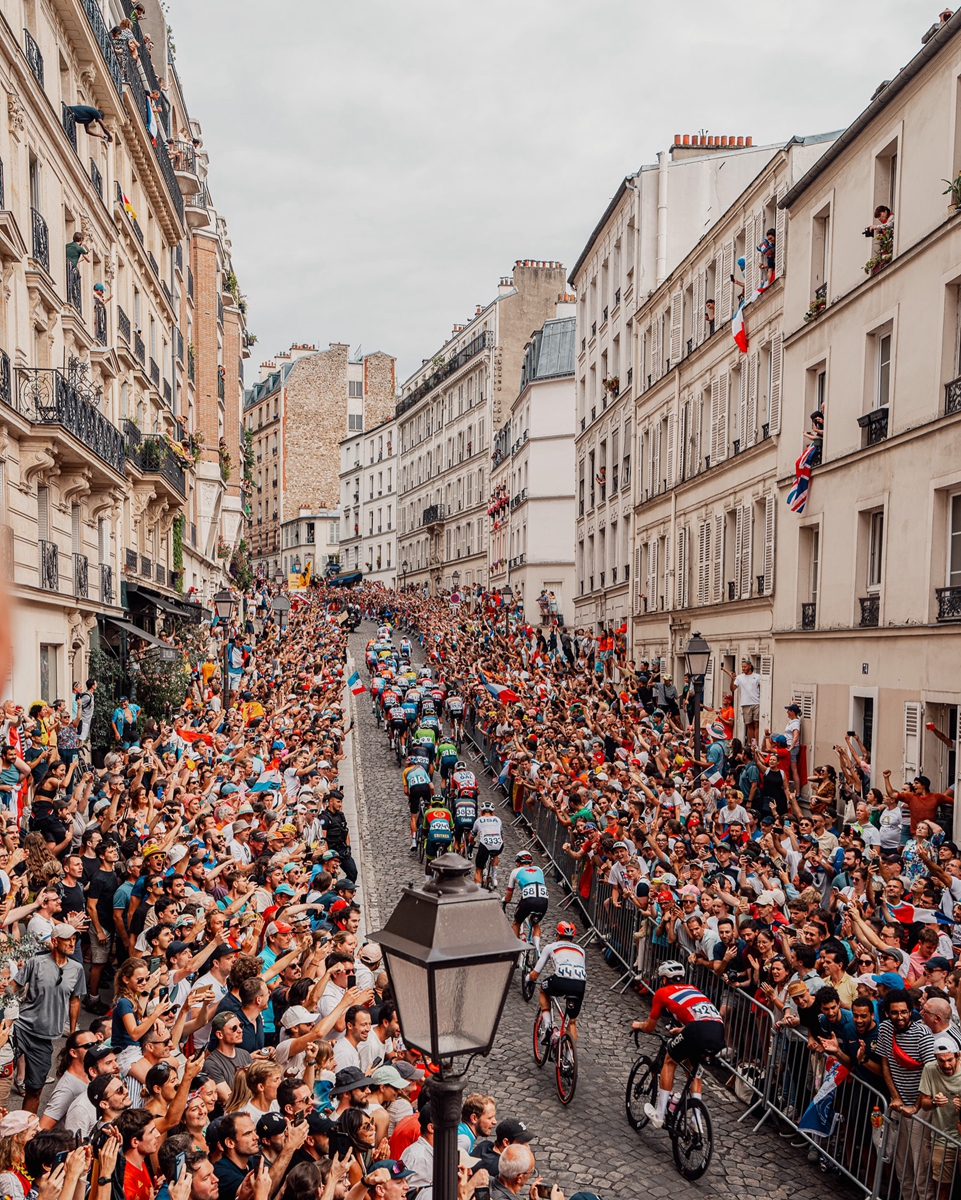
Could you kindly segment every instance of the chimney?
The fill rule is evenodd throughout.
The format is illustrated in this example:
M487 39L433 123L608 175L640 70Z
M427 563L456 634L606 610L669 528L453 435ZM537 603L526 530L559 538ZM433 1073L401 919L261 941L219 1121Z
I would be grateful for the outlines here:
M514 290L514 282L512 277L501 277L499 282L497 296L503 296L509 294ZM519 259L515 264L515 268L518 268L522 265Z
M554 316L558 318L574 316L576 311L576 294L563 292L558 294L555 304L555 311Z
M272 373L276 370L276 363L271 360L266 360L260 364L258 378L258 382L262 382Z
M694 157L700 157L710 153L726 152L736 148L744 148L753 146L753 137L729 135L683 134L674 136L673 144L668 148L671 159L676 161Z

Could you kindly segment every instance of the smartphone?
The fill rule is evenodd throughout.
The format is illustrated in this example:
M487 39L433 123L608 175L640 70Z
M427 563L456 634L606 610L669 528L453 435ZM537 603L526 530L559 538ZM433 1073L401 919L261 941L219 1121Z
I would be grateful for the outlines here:
M487 1186L479 1186L475 1188L473 1195L475 1200L490 1200L490 1188Z
M186 1153L179 1153L175 1159L175 1166L174 1175L176 1183L180 1181L186 1168Z
M55 1166L65 1163L67 1158L71 1152L69 1151L60 1151L55 1156L53 1165Z
M158 1001L162 1001L168 998L169 992L169 987L163 986L158 989Z
M293 1125L298 1125L302 1124L305 1120L307 1115L306 1111L299 1111L295 1116L293 1120Z
M349 1135L339 1130L331 1131L328 1140L329 1146L332 1156L342 1159L346 1158L350 1152L351 1146Z
M347 977L347 983L348 989L354 988L356 985L356 974L350 973Z
M252 1172L256 1175L259 1174L261 1165L264 1161L263 1155L259 1154L249 1156L247 1164L248 1172Z
M552 1185L547 1183L541 1182L536 1185L537 1196L545 1200L549 1200L552 1188Z

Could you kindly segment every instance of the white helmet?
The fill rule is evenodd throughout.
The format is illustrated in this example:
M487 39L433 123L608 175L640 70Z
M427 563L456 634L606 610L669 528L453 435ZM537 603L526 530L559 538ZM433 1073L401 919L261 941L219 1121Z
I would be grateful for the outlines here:
M669 980L683 979L685 976L685 969L683 964L676 960L668 960L661 964L657 970L657 976L662 979Z

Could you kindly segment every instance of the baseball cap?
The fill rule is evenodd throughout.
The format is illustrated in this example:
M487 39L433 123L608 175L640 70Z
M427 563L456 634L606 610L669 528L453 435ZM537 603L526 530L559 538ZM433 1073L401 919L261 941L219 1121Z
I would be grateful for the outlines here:
M326 862L335 859L339 861L341 857L337 851L333 850L327 850L322 856L322 861Z
M937 1035L934 1040L933 1049L934 1053L957 1053L961 1052L961 1046L956 1038L950 1033L946 1031Z
M225 956L239 953L236 949L227 943L222 943L214 949L211 955L211 961L215 961Z
M281 1019L282 1028L289 1029L295 1025L306 1023L314 1024L315 1019L315 1015L304 1006L295 1004L286 1009Z
M171 942L166 951L166 957L168 961L189 947L187 942L180 940L176 940Z
M293 896L296 894L293 888L289 885L285 883L281 883L275 890L273 895L278 896L283 895L288 896Z
M257 1121L255 1129L258 1137L264 1139L279 1135L285 1132L287 1128L287 1120L278 1112L267 1112Z
M808 991L807 985L801 980L795 980L788 984L787 993L789 997L793 999Z
M409 1082L414 1080L418 1081L424 1079L426 1074L425 1070L404 1059L395 1059L391 1065L404 1080Z
M279 934L285 934L293 932L293 927L285 922L275 922L270 923L266 930L266 937L269 938Z
M107 1042L92 1044L85 1052L83 1063L84 1072L87 1072L95 1065L112 1053L115 1053L115 1048Z
M0 1137L12 1137L25 1132L38 1124L39 1118L34 1114L25 1110L17 1110L7 1114L0 1122Z
M343 1068L336 1073L334 1084L330 1091L331 1096L339 1095L357 1089L369 1086L369 1079L358 1067L348 1066Z
M903 964L905 960L904 952L898 948L887 946L879 950L879 957L888 956L894 957L900 964Z
M774 905L776 902L776 897L772 891L762 891L757 897L756 903L759 905Z
M310 1112L307 1116L306 1121L310 1134L315 1135L327 1136L338 1128L337 1123L322 1115L316 1112Z
M785 711L792 712L801 715L801 708L796 704L791 704L785 707Z
M875 976L870 973L866 973L857 976L855 982L859 984L863 984L873 991L876 991L878 985Z
M523 1122L514 1118L506 1118L497 1124L494 1142L508 1142L527 1143L531 1141L534 1135Z
M77 931L75 927L65 922L62 922L55 925L53 930L51 936L58 939L65 939L72 938L77 936Z
M401 1076L397 1070L391 1065L384 1065L373 1072L369 1077L371 1084L378 1087L384 1085L400 1089L406 1088L410 1081Z
M951 970L952 966L951 962L946 957L939 955L935 955L922 964L923 970L934 969L938 969L946 971Z
M886 972L879 974L875 974L872 976L876 983L891 990L902 990L904 987L904 980L900 975L894 972Z
M410 1169L406 1168L404 1164L397 1160L390 1159L386 1160L380 1160L371 1164L368 1172L368 1176L379 1170L384 1169L388 1171L391 1181L398 1181L410 1177L413 1173Z
M336 881L333 886L333 890L340 892L345 891L357 891L357 885L348 878L344 877Z

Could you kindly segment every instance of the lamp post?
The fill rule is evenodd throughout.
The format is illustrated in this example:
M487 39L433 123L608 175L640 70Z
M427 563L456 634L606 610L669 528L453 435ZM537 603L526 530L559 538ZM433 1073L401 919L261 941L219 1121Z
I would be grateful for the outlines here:
M704 681L704 677L710 658L710 646L696 630L692 635L685 649L685 656L687 671L690 676L694 694L694 746L693 753L695 759L701 760L701 734L700 727L701 697Z
M505 638L507 638L509 631L509 611L514 599L514 594L513 590L509 584L505 584L500 590L500 594L505 613Z
M408 560L404 559L401 566L402 590L406 590L406 578L409 568Z
M455 594L458 592L461 575L459 570L455 569L452 573L451 577L452 585L452 590Z
M514 936L497 898L471 881L472 864L459 855L448 853L433 861L434 880L421 887L406 887L385 927L369 937L381 945L405 1045L419 1050L437 1064L438 1072L431 1082L431 1106L434 1129L433 1200L457 1200L457 1133L469 1060L490 1053L522 944ZM467 1056L468 1062L461 1071L455 1071L455 1059Z
M229 708L230 700L229 671L229 650L228 631L237 603L235 596L229 591L225 589L217 593L213 598L213 602L218 619L222 622L225 628L223 653L224 661L223 668L225 696L225 704Z

